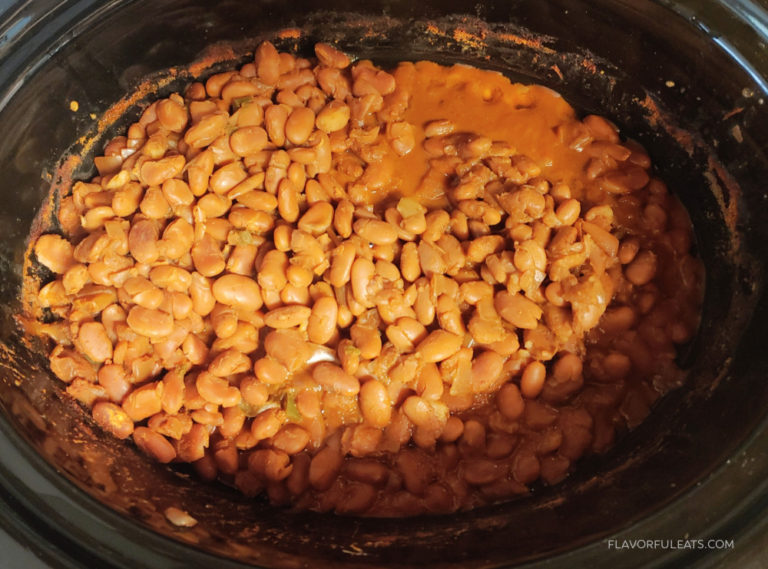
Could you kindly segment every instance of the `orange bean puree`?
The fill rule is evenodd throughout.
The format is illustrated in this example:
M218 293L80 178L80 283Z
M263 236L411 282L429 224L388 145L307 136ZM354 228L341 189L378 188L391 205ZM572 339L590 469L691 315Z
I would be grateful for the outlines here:
M576 119L574 109L557 93L543 86L514 83L501 74L462 65L447 67L425 61L400 64L394 73L399 87L410 94L409 104L404 119L416 125L422 125L430 121L450 117L458 132L480 133L495 140L508 141L518 153L528 156L542 168L543 175L549 180L566 182L574 190L579 187L587 157L564 144L556 134L556 127ZM416 193L421 179L427 169L427 157L423 147L423 131L417 128L416 145L413 152L404 158L402 166L397 169L401 173L401 187L405 195ZM421 199L438 201L444 197L423 195Z
M583 184L584 167L589 157L569 147L557 134L557 126L576 120L575 110L557 93L543 86L513 83L502 74L463 65L443 66L427 61L401 63L393 72L397 85L395 92L384 99L386 104L400 105L405 99L407 107L403 119L415 126L415 147L404 158L392 153L383 162L390 179L385 190L373 193L370 200L377 202L392 194L415 197L430 208L448 205L447 197L435 189L425 189L421 183L429 168L429 157L423 147L425 137L423 126L430 121L449 118L455 124L455 132L480 133L495 140L509 142L517 153L530 157L541 167L547 179L567 183L576 194Z

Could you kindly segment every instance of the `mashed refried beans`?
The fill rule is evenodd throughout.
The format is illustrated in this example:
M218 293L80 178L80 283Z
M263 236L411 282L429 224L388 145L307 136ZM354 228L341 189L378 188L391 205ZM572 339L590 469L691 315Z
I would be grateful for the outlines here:
M163 463L191 462L202 478L230 483L248 496L266 494L272 502L297 508L361 515L399 516L467 509L525 493L533 483L555 484L565 478L582 455L605 452L619 435L642 421L657 398L683 381L684 373L675 363L677 345L690 340L698 325L703 270L692 254L692 230L686 211L652 172L649 156L639 144L621 138L615 125L597 115L579 118L567 102L549 88L513 84L500 74L468 67L405 62L388 72L319 43L313 60L279 52L267 41L241 69L218 74L151 104L125 134L110 141L94 163L99 175L75 185L58 206L58 225L33 243L34 258L54 275L38 292L41 328L51 340L50 368L101 427Z

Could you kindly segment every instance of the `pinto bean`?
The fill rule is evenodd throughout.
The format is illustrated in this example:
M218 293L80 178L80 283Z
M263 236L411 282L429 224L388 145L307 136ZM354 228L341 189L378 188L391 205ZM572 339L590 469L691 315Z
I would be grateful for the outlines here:
M625 269L625 276L630 282L638 286L641 286L651 281L655 275L657 270L657 256L651 251L645 250L638 253Z
M199 394L208 402L227 407L231 407L238 404L241 399L241 395L238 388L230 385L225 379L219 378L210 373L203 371L198 374L196 381L196 387Z
M425 362L438 362L446 359L458 351L462 345L463 337L441 330L434 330L424 340L420 342L416 348L416 353L420 355Z
M311 207L298 221L298 229L314 235L318 235L326 232L330 226L332 222L334 211L332 205L326 202L318 202Z
M133 421L123 409L113 403L101 401L95 404L92 411L94 420L103 428L118 438L124 439L130 436L134 431L134 425Z
M353 227L354 232L364 239L376 245L387 245L393 243L397 240L397 233L394 227L388 223L378 220L366 218L362 218L354 222Z
M230 274L219 277L213 284L211 288L212 293L217 302L242 310L251 311L258 310L263 304L259 285L252 279L242 275Z
M537 361L533 361L526 366L521 377L520 390L525 397L530 398L536 398L543 388L546 375L546 369L543 363Z
M314 49L319 61L325 66L343 69L350 65L350 58L345 54L332 46L324 43L316 43Z
M358 380L354 377L348 374L341 368L329 362L322 362L313 367L312 377L318 384L343 394L354 395L360 391L360 385Z
M206 277L212 277L220 274L226 268L226 262L223 254L219 246L213 238L207 233L194 243L191 249L191 257L197 272Z
M297 330L289 329L282 329L270 332L264 339L264 346L266 353L275 359L283 365L290 371L294 371L306 365L307 360L312 356L312 349Z
M138 422L158 413L162 410L162 397L163 385L159 382L154 382L143 386L134 390L127 395L122 404L123 409L134 422Z
M134 441L140 449L160 463L170 463L176 456L176 452L173 446L165 437L146 427L136 427L133 434Z
M52 234L47 234L39 237L35 244L34 250L38 261L52 271L60 274L65 272L75 263L74 256L74 249L70 242L58 235Z
M128 243L131 255L138 261L146 264L150 264L156 261L159 256L158 242L159 230L157 223L154 220L145 219L136 221L132 226L128 238Z
M505 291L501 291L494 296L494 305L499 315L506 320L518 328L529 329L535 329L543 313L542 309L535 303L529 299L519 294L510 294Z
M315 114L311 109L301 106L294 109L287 118L285 125L285 133L287 140L296 145L300 145L306 142L314 127L315 121Z
M129 312L127 318L127 323L130 328L137 333L147 337L156 339L170 335L173 330L173 316L160 310L153 309L149 309L139 306L134 306Z
M326 344L332 339L337 328L338 308L338 304L334 298L330 297L320 297L315 301L308 319L308 324L307 331L309 340L317 344Z
M329 446L325 446L316 454L312 458L309 471L309 480L312 487L318 490L326 490L330 488L340 471L343 464L343 457L338 449Z
M84 354L92 360L96 362L103 362L108 359L111 359L113 352L113 346L105 328L101 322L86 322L81 325L78 332L77 344Z
M297 305L291 305L273 309L264 315L265 324L273 328L291 328L302 324L308 322L312 311L309 307Z
M390 421L392 413L392 406L387 389L382 383L374 379L365 382L360 389L359 400L361 412L365 420L374 427L384 427L388 425Z

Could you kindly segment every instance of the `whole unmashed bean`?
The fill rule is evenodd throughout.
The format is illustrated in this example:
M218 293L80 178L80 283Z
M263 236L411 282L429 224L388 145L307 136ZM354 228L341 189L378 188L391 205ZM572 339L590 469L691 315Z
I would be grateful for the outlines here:
M58 226L33 240L29 255L53 276L36 289L41 330L51 338L50 369L103 429L163 463L192 462L205 480L217 478L252 497L266 489L278 505L358 515L401 516L469 508L526 493L532 483L558 484L585 454L606 452L616 438L642 421L660 395L680 384L685 372L675 365L676 345L689 341L697 330L703 269L691 252L693 233L685 210L652 172L649 154L604 117L578 117L568 103L547 88L513 84L501 75L464 66L444 67L428 62L402 63L390 72L319 43L312 59L281 52L265 41L242 68L217 74L149 105L125 134L109 142L95 162L98 175L75 183L59 203Z

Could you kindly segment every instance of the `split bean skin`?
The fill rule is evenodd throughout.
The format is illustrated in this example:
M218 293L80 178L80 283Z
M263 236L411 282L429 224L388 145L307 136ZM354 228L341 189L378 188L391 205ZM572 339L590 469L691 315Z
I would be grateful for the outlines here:
M649 156L601 116L578 117L562 98L542 88L513 85L502 76L470 68L406 62L389 72L323 43L315 45L315 59L303 59L264 42L241 69L218 73L153 104L94 161L99 174L89 182L76 182L59 207L59 224L33 240L29 256L52 278L36 291L41 328L56 345L48 356L51 370L100 427L161 463L191 462L205 480L221 479L251 497L264 492L277 504L347 515L399 516L448 513L523 495L536 480L557 485L586 454L606 452L613 440L642 421L657 399L685 377L675 362L676 347L696 334L701 300L702 267L691 253L693 234L686 213L661 180L651 177Z

